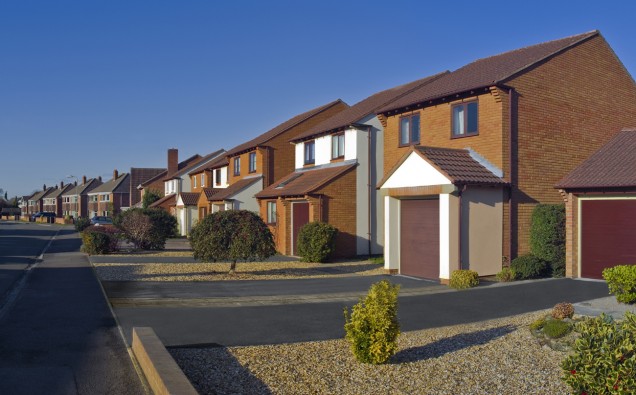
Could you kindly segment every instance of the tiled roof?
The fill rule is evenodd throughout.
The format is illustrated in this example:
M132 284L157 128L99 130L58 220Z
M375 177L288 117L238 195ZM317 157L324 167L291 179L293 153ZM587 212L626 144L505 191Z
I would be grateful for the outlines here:
M239 145L230 150L226 153L226 157L228 157L256 147L265 143L275 137L310 118L328 109L339 104L346 104L341 100L339 99L318 107L298 115L280 124L274 128L245 143Z
M77 186L76 186L69 190L63 193L62 196L69 196L80 195L84 193L86 189L90 187L94 184L100 182L95 178L90 178L85 184L81 184Z
M351 169L357 166L357 163L350 163L337 166L333 166L314 169L298 170L292 173L275 183L255 195L258 198L270 198L282 196L303 196L313 192L332 180Z
M215 194L219 192L224 190L224 188L203 188L203 192L208 200L211 200Z
M238 193L257 182L262 180L262 176L257 176L259 177L245 178L240 180L231 185L227 188L222 189L218 192L211 196L212 197L207 200L212 201L221 201L231 199Z
M605 145L557 183L556 187L562 189L591 188L636 187L636 128L624 129L613 138Z
M446 75L429 84L423 86L382 108L377 113L384 113L427 101L436 99L451 95L491 86L501 83L534 65L590 38L599 35L598 30L587 33L576 35L523 48L490 57L477 60Z
M47 196L47 198L56 198L62 195L72 188L74 188L74 185L70 184L68 184L64 186L65 187L55 189L54 191Z
M201 173L206 170L216 167L221 163L228 163L227 157L224 154L226 150L222 149L218 151L205 157L197 164L193 170L188 173L189 175L193 175ZM208 160L212 159L212 161Z
M164 173L168 170L165 168L131 168L131 182L132 188L136 189L138 185L142 185L146 182L150 180L155 179L160 176L160 174Z
M197 206L200 195L200 193L194 192L180 192L180 197L183 202L185 206Z
M34 194L29 200L36 201L38 201L43 198L53 190L55 189L51 187L50 187L48 188L47 188Z
M158 207L163 204L170 201L171 205L177 204L176 203L176 194L173 193L165 196L149 205L150 208Z
M449 73L446 71L435 75L430 76L405 84L379 92L338 113L332 117L294 138L290 141L299 141L310 138L325 133L352 125L367 116L375 113L379 108L383 107L418 88Z
M100 193L110 193L114 191L129 175L128 173L124 173L120 175L115 179L112 179L104 183L98 187L90 191L89 194Z
M176 172L172 174L167 174L164 179L166 181L173 179L178 178L182 175L190 171L198 165L206 157L201 157L200 155L196 154L178 164L178 168Z
M506 184L506 181L494 174L474 158L467 149L455 149L431 147L416 147L416 151L418 152L433 165L450 179L453 184Z
M208 166L207 165L206 170L212 170L223 167L229 165L229 161L227 157L228 156L223 155L225 156L218 158Z

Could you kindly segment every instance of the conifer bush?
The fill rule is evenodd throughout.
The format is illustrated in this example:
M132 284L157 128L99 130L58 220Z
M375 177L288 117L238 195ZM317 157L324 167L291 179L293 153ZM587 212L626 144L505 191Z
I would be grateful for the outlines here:
M529 254L520 256L512 260L510 268L517 274L517 278L521 280L544 277L547 275L548 269L547 263L534 255Z
M397 339L400 333L399 323L397 317L397 299L400 286L391 284L388 280L383 280L372 285L365 299L361 299L352 309L351 314L347 308L344 309L346 339L349 343L352 351L357 360L364 363L377 364L385 363L397 351Z
M304 225L300 230L297 241L298 245L298 253L302 262L325 262L335 250L335 242L337 233L337 229L331 225L323 222L311 222Z
M550 270L549 274L555 277L563 277L565 274L565 208L563 204L539 204L533 209L530 232L530 245L531 253L548 264Z

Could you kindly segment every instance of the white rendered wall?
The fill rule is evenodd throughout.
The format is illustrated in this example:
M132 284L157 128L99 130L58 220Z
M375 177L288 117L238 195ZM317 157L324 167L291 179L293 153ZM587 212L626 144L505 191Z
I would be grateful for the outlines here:
M388 196L384 196L384 210L385 216L384 227L385 231L384 254L384 268L388 270L399 270L400 250L400 202L398 199Z

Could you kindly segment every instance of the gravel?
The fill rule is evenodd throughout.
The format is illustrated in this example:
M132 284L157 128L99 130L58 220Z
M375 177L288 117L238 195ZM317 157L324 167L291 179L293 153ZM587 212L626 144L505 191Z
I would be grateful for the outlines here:
M560 379L560 364L566 354L542 346L530 333L527 325L547 312L537 312L528 314L469 324L407 332L400 335L398 352L388 364L376 366L358 363L353 357L346 342L339 340L247 347L173 348L170 352L198 391L203 394L451 394L568 394L568 388Z

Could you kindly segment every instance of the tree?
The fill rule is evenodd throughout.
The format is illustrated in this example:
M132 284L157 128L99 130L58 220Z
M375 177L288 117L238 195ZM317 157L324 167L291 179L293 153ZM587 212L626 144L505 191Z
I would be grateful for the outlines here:
M123 231L126 238L138 248L145 249L161 250L165 248L166 239L175 235L177 224L176 218L165 211L160 209L148 209L132 208L118 214L113 221L116 226Z
M197 223L192 230L190 237L194 258L206 262L231 261L230 273L235 273L237 260L247 261L264 260L276 253L272 234L267 226L257 214L244 210L229 210L214 213L204 218Z
M146 191L145 190L142 199L142 206L144 209L148 208L151 204L162 198L162 196L160 192L156 190L150 189Z

